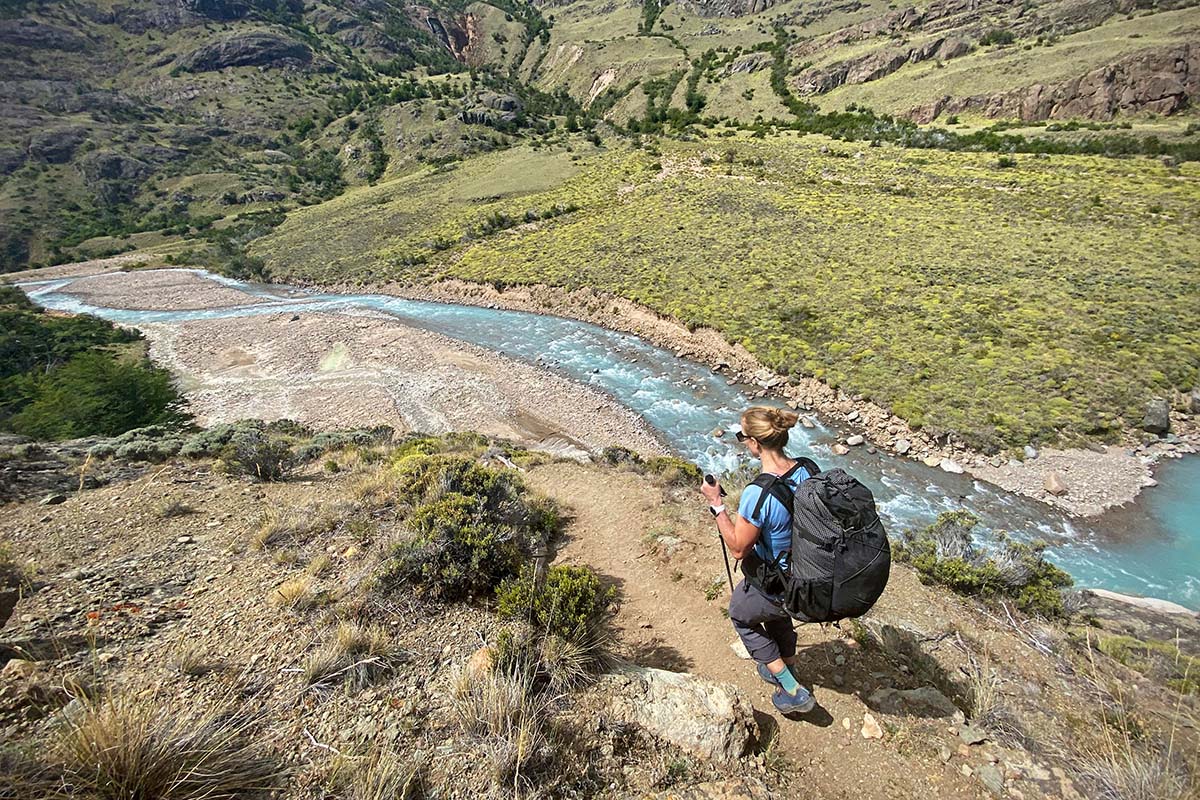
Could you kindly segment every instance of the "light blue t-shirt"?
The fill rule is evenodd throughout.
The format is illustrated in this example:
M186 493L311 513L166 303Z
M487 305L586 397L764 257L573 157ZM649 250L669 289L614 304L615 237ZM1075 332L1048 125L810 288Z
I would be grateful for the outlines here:
M743 491L740 498L738 514L759 528L759 537L755 544L755 551L762 560L769 562L773 561L779 553L791 549L791 517L786 507L775 497L768 495L760 510L758 518L751 516L763 490L760 486L750 485ZM794 492L800 482L811 476L803 467L799 467L786 482Z

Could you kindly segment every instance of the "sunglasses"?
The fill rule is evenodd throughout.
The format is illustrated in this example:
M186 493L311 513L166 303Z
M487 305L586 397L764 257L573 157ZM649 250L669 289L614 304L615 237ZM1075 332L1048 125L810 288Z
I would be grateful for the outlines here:
M746 436L741 430L735 432L735 436L736 440L740 443L745 442L750 437Z

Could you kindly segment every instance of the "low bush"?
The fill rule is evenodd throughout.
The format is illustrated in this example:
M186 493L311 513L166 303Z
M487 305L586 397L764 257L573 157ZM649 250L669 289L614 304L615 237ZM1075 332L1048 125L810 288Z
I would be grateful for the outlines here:
M286 479L299 462L290 444L282 439L272 438L265 432L253 431L234 436L221 452L220 459L221 470L230 475L250 477L260 481L274 482Z
M561 525L558 509L546 499L529 498L518 474L510 470L489 468L461 455L408 455L396 464L394 480L389 486L404 517L406 536L392 546L379 577L382 588L392 589L405 584L420 587L428 596L442 601L490 594L501 581L516 574L536 543L550 541Z
M1063 592L1074 584L1069 574L1044 559L1045 542L1037 541L1027 544L1014 541L1002 532L997 535L997 550L991 554L979 549L974 542L972 532L979 519L965 510L942 513L932 525L917 531L906 531L894 550L897 560L911 563L918 571L923 582L941 584L960 594L985 598L1011 598L1023 612L1054 618L1064 616L1067 611Z
M694 463L672 456L657 456L646 459L631 449L619 446L605 447L601 452L599 460L603 463L613 466L625 466L631 468L641 474L655 477L668 485L695 487L702 481L703 473Z
M497 607L500 615L507 618L525 620L537 631L545 635L556 635L569 640L584 641L594 638L602 629L609 616L615 593L612 588L604 586L594 571L585 566L556 565L549 568L540 587L536 585L533 567L526 565L519 576L506 580L497 591Z

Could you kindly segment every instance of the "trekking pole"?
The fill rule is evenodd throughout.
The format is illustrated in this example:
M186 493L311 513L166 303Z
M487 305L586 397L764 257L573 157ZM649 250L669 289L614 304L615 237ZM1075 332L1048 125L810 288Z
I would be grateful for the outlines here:
M718 529L718 538L721 544L730 590L732 595L733 588L732 573L726 544ZM710 485L716 484L716 478L711 474L706 474L704 477L705 482ZM726 492L722 486L719 493L722 497L726 496Z
M718 537L721 543L729 583L731 595L733 591L732 574L726 545L722 536L718 532Z

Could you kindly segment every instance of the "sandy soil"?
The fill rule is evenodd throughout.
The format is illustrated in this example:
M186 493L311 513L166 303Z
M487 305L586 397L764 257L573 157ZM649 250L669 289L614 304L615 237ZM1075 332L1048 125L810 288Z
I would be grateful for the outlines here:
M166 269L131 273L113 272L81 278L71 283L65 292L84 302L101 307L140 310L183 310L232 307L267 302L253 295L207 279L191 271Z
M730 345L715 330L703 328L690 331L683 325L628 300L585 289L572 291L543 285L512 287L499 292L490 286L449 279L429 286L384 285L381 291L402 296L558 315L578 319L635 335L729 376L730 381L748 385L753 398L772 396L786 400L793 408L815 411L842 432L844 441L854 432L881 449L951 471L958 467L975 477L1012 492L1028 496L1079 516L1096 516L1111 508L1132 502L1144 487L1153 486L1152 467L1158 459L1200 450L1200 426L1195 419L1172 411L1172 429L1179 434L1179 443L1156 442L1144 445L1132 430L1122 446L1109 447L1103 454L1086 449L1044 450L1039 458L1018 463L978 453L958 443L936 440L909 427L905 420L866 399L833 389L815 378L788 380L764 367L741 345ZM1056 497L1044 489L1048 472L1057 470L1066 478L1068 493Z
M620 443L647 454L664 452L651 430L638 416L598 392L536 368L442 336L407 326L386 317L291 313L144 326L153 359L179 375L191 409L201 424L208 425L245 418L294 419L322 429L384 424L403 430L439 433L454 430L472 430L570 454Z

